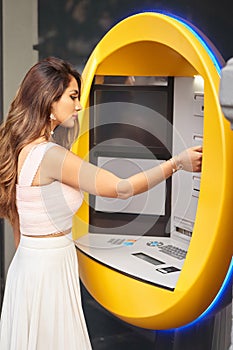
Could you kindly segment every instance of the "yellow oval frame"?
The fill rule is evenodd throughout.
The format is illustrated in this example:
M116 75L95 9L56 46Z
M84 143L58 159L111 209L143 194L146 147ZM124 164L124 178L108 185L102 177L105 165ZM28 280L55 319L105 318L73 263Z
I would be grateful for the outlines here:
M219 103L218 92L220 78L219 73L209 53L194 32L180 21L167 15L156 13L141 13L127 18L119 23L107 33L94 50L87 63L83 73L83 79L84 85L81 102L84 107L88 107L91 84L95 75L188 76L201 75L204 80L204 138L203 147L204 151L200 194L193 235L185 263L176 287L173 292L153 286L131 278L100 264L78 251L79 262L81 279L88 290L99 303L118 317L127 322L140 327L154 329L166 329L178 327L190 323L206 310L217 294L224 280L232 258L232 221L233 187L232 183L233 165L233 134L227 121L223 117ZM73 151L85 158L89 151L88 136L88 108L80 120L82 136L74 146ZM74 238L76 239L88 231L88 196L86 200L74 221Z

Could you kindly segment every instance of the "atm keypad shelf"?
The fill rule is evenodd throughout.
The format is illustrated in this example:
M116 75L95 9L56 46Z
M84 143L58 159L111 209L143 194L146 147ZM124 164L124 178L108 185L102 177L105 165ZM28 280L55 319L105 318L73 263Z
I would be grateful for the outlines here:
M114 235L89 233L75 241L78 250L94 260L121 273L142 281L170 290L174 290L180 274L188 247L188 242L180 240L178 245L176 239L161 237L122 235ZM176 255L172 252L176 250Z

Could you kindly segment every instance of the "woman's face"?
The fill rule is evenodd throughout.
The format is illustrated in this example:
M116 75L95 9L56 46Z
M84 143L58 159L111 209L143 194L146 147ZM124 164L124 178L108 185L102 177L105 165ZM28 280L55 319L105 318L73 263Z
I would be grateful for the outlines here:
M61 125L65 127L70 128L74 127L75 121L78 117L78 113L82 108L82 107L79 100L79 90L78 85L76 79L72 76L69 84L67 88L64 92L60 99L52 104L52 108L51 112L54 116L56 119L52 120L52 128L54 128L59 125Z

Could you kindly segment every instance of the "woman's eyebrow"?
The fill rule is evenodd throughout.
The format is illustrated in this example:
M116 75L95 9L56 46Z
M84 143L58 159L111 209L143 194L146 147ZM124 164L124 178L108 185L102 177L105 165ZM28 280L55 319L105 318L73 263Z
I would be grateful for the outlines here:
M80 94L79 93L79 91L75 89L73 90L71 90L70 93Z

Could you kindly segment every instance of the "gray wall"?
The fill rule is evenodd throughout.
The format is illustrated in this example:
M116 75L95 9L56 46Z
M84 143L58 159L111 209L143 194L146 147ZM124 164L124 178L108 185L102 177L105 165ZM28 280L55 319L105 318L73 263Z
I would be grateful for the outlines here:
M14 97L20 83L26 72L38 59L37 51L34 51L32 46L37 43L38 38L37 31L37 18L38 14L37 7L37 0L22 0L18 1L14 0L3 0L2 4L3 8L3 90L3 112L5 117L6 115L11 101ZM15 251L12 231L8 223L5 222L5 273L6 273L10 262Z

